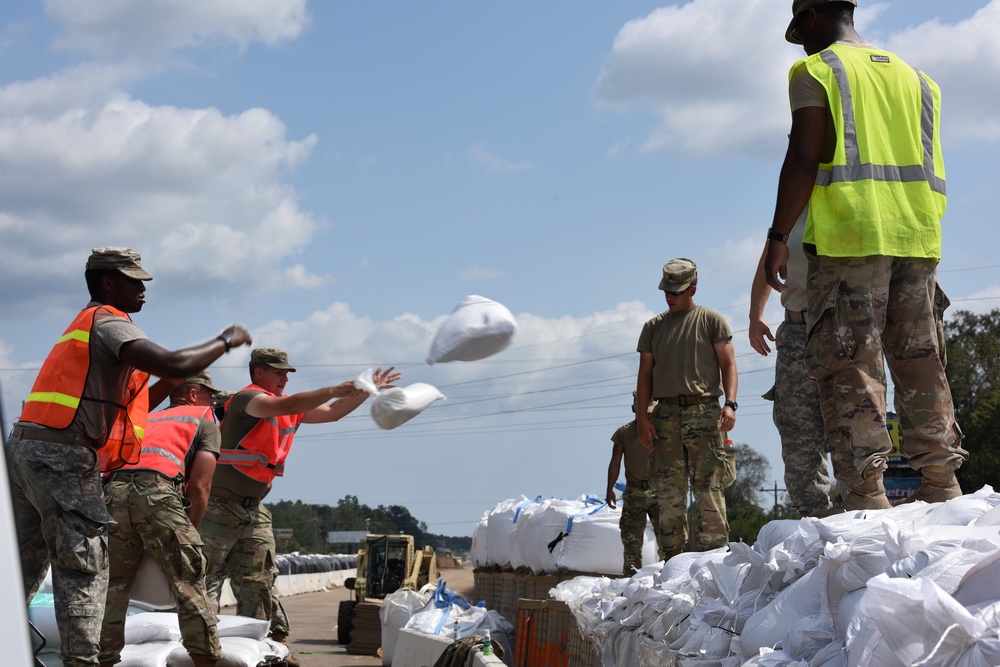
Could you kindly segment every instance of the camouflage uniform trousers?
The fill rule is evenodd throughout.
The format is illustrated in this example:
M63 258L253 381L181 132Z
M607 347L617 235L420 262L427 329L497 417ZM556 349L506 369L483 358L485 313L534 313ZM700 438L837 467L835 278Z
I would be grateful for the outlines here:
M652 488L648 482L644 482L639 485L627 482L621 498L621 507L620 528L624 559L623 574L630 576L643 566L642 555L645 531L648 521L652 523L655 533L659 527L659 513L655 495Z
M818 385L806 373L804 360L807 335L805 323L784 322L777 328L776 345L775 385L773 391L773 420L781 439L785 483L792 505L804 515L828 509L831 505L830 497L831 483Z
M145 549L164 572L177 602L177 614L183 645L190 654L219 660L223 657L217 626L217 619L209 604L205 582L205 563L201 537L185 512L181 485L151 473L143 472L150 477L131 480L126 473L104 485L108 509L115 522L109 526L110 574L106 608L101 638L100 661L102 665L116 665L125 642L125 621L132 588Z
M276 582L279 571L275 564L276 558L276 544L273 533L273 522L271 512L262 502L259 507L259 518L255 533L259 538L267 541L270 561L272 565L271 569L272 581ZM272 604L270 636L281 641L290 634L290 624L286 613L281 604L276 586L272 583L271 594ZM242 581L234 578L230 577L230 585L235 598L239 599L242 594Z
M893 379L895 408L900 420L903 453L915 470L931 464L955 470L968 458L968 453L960 447L962 435L954 416L954 408L939 345L939 322L936 310L936 260L879 256L846 259L808 254L809 264L809 305L807 315L809 334L806 350L806 368L819 385L828 451L850 458L858 474L867 479L886 467L891 444L886 428L886 362Z
M259 529L259 504L248 507L220 496L210 495L205 515L199 528L204 543L207 562L207 578L209 598L214 611L218 611L223 583L227 572L231 580L241 582L233 587L237 605L236 614L263 620L271 620L273 603L271 593L273 582L271 551L273 536L269 539Z
M107 523L111 520L105 507L96 452L81 445L59 444L11 437L6 445L7 465L26 602L31 603L51 564L55 614L61 646L60 659L69 667L97 665L108 580L107 557Z
M659 511L658 540L662 557L667 559L684 551L688 541L688 521L687 500L689 479L697 512L695 551L705 551L728 544L729 527L726 515L724 488L735 481L735 463L728 459L718 421L720 409L716 402L684 407L658 403L651 419L658 435L654 443L653 484Z

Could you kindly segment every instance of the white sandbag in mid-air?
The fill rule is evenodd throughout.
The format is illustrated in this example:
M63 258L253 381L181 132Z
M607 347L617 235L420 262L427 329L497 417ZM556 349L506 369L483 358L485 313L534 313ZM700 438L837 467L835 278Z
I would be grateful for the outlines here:
M428 364L456 361L473 361L483 359L501 351L509 345L517 328L516 319L506 307L499 303L478 295L470 295L461 300L442 324L435 336L426 360Z
M369 369L354 380L355 386L374 396L371 409L372 418L380 428L387 430L396 428L419 414L435 402L446 397L436 387L425 383L415 383L405 387L392 387L379 390L373 379L373 371Z

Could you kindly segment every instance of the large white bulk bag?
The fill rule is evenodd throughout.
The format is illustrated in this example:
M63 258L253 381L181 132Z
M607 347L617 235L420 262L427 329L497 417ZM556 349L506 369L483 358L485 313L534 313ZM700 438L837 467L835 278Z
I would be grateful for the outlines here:
M517 522L525 507L530 504L540 502L540 497L533 501L522 495L521 496L503 501L496 506L489 514L487 521L487 542L489 550L488 556L490 564L502 567L511 565L516 553L516 540Z
M507 308L499 303L478 295L469 295L460 301L438 329L426 360L428 364L440 363L452 361L474 361L488 357L501 351L509 345L517 327L515 318Z
M616 575L622 572L624 562L619 525L620 511L611 510L606 503L593 497L574 500L548 499L522 517L524 524L518 528L517 550L524 564L536 574L555 573L562 569L574 571Z
M489 510L481 516L474 529L472 539L472 547L470 553L470 559L475 567L486 567L490 562L488 548L488 528Z

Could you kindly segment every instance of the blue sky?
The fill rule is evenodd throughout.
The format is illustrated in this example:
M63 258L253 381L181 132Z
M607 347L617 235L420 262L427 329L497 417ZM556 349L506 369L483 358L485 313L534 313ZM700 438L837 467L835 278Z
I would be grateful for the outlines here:
M137 321L153 340L172 349L210 338L234 321L249 326L258 345L286 348L297 367L289 392L338 383L376 365L397 364L404 381L433 383L448 397L393 432L378 430L364 407L336 425L304 426L271 498L331 504L350 493L368 505L404 504L435 533L470 534L480 513L513 496L603 494L612 432L627 420L638 359L634 347L643 321L666 308L657 286L662 265L675 255L693 258L701 270L697 302L723 312L734 328L740 379L738 423L731 436L765 453L780 481L780 449L764 394L773 380L773 361L753 354L746 340L749 285L770 219L788 124L785 74L802 52L782 39L791 11L787 0L652 2L307 2L288 0L149 3L14 0L0 7L0 384L5 431L56 336L87 299L81 271L91 247L122 244L138 249L154 278ZM897 0L863 5L856 16L862 37L896 52L937 79L944 93L943 131L949 195L940 280L957 308L981 312L1000 307L1000 266L995 249L995 154L1000 136L1000 2ZM514 312L520 327L511 348L485 361L428 366L423 362L437 326L459 300L472 293L497 300ZM236 350L210 368L221 387L243 387L248 353ZM782 315L773 298L767 318L776 324Z

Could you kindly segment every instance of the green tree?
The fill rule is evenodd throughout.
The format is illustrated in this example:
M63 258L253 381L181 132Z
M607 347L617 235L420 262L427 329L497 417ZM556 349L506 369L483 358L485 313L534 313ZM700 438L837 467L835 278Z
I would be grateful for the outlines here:
M768 476L770 467L765 457L744 443L734 443L737 461L737 477L735 483L725 490L727 513L730 529L729 541L743 541L751 544L755 542L759 530L768 520L768 515L759 503L760 491Z
M957 311L944 325L946 339L947 373L956 412L956 418L965 435L962 446L970 452L970 462L957 471L959 480L966 493L977 490L987 483L997 488L1000 483L1000 453L993 444L1000 429L1000 343L1000 309L995 309L988 313L979 315L966 311Z

